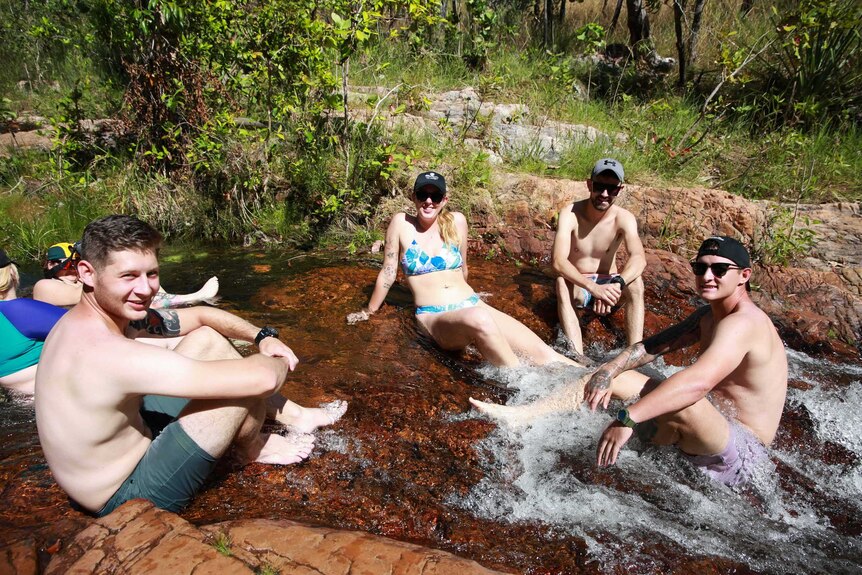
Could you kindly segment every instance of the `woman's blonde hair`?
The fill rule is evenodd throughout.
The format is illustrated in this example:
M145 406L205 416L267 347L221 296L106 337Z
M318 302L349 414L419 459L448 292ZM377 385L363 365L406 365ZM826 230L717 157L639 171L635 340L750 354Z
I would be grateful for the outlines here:
M14 264L10 264L0 269L0 292L3 296L13 288L17 290L20 280L17 268Z
M452 246L458 246L460 243L460 238L455 225L454 216L445 206L438 216L440 232L445 244Z

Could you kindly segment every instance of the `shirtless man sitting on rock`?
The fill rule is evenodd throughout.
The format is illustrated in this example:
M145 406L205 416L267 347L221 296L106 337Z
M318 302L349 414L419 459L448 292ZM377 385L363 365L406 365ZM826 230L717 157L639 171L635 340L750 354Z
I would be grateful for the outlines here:
M705 239L691 264L698 293L709 305L699 308L684 321L626 349L575 385L529 405L509 407L470 400L480 411L514 425L527 423L539 415L576 409L585 400L593 410L601 404L605 409L612 397L635 402L618 412L616 418L603 432L597 448L597 465L614 465L621 449L636 431L641 438L660 445L675 445L685 458L716 480L731 486L747 482L761 461L767 458L766 448L775 437L783 410L787 387L787 359L783 344L769 317L755 305L748 295L751 267L749 253L739 242L729 237L717 236ZM697 343L701 346L695 363L660 382L644 376L622 379L619 375L649 363L661 355Z
M36 378L36 409L39 438L49 466L57 482L77 504L98 516L105 515L127 500L142 497L167 510L177 511L188 503L230 445L241 463L293 464L309 456L313 447L313 432L317 427L334 423L346 411L346 402L335 402L322 408L305 409L278 394L289 372L295 368L299 360L270 327L259 328L227 312L209 306L156 312L148 307L159 288L158 253L162 236L146 223L130 216L110 216L90 223L84 231L77 269L84 286L82 300L58 321L45 342ZM133 339L137 336L185 336L174 351L138 342ZM260 433L267 412L294 431L286 435ZM261 352L243 359L226 338L255 342Z
M553 249L553 268L558 275L556 283L559 321L572 349L580 362L584 353L581 330L576 310L588 310L600 316L608 315L627 303L625 312L627 344L631 345L642 340L645 309L643 281L641 277L646 265L645 251L638 234L636 219L631 212L614 204L623 188L624 174L622 163L610 157L597 161L586 184L590 193L589 198L569 204L560 211ZM622 270L617 271L616 258L619 247L624 244L628 253L628 259Z

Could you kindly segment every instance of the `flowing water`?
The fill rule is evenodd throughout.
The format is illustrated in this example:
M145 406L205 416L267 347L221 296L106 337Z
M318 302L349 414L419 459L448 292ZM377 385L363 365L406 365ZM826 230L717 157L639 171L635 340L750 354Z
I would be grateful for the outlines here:
M790 350L791 382L783 423L769 460L750 487L738 492L709 482L671 451L630 442L613 469L595 468L595 442L609 420L608 413L580 412L544 417L523 431L502 430L470 410L467 397L517 404L544 395L575 375L571 369L551 366L503 371L488 367L471 354L444 354L416 333L407 289L395 286L384 309L362 325L347 326L343 317L365 304L377 272L376 263L310 255L211 249L168 251L163 259L162 282L167 291L189 292L213 274L221 278L221 306L259 324L275 325L302 361L282 392L306 406L338 398L351 402L345 418L320 434L313 457L299 465L284 467L252 465L240 470L220 465L210 483L182 515L197 524L249 517L284 518L345 529L359 529L454 552L503 571L531 573L862 573L862 415L862 366L830 362ZM31 406L9 400L0 405L0 476L3 504L0 514L0 545L31 536L43 543L73 534L90 520L72 510L49 474L38 446ZM471 263L471 283L493 305L521 319L547 341L554 339L555 308L552 281L533 270L479 259ZM616 340L607 337L592 344L594 357L608 351ZM665 376L680 368L660 363L656 369ZM647 301L656 296L648 284Z

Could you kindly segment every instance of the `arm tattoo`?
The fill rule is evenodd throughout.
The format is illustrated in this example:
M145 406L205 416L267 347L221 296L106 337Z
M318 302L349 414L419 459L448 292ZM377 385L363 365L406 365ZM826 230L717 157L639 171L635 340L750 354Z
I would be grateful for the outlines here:
M590 383L590 387L594 389L604 390L609 388L614 377L627 370L634 369L652 361L656 357L647 354L642 342L638 342L624 349L619 355L599 368L592 377Z
M708 306L702 306L681 322L645 340L643 344L647 353L656 356L685 347L699 340L700 332L700 322L712 309Z
M146 318L130 322L131 327L138 330L143 330L152 335L156 335L166 337L175 337L180 335L180 323L178 315L175 311L169 310L157 310L149 309Z

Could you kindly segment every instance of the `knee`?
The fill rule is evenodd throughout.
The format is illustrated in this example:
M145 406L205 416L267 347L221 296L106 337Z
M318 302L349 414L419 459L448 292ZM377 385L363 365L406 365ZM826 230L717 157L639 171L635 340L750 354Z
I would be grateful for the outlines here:
M484 309L474 308L474 310L465 317L465 326L476 338L485 338L490 336L499 334L500 330L490 313Z
M225 359L237 353L230 341L214 329L208 326L201 326L186 335L183 342L185 348L193 348L199 351L200 359L214 358L215 359Z
M626 291L629 300L636 301L644 301L645 287L641 276L633 281L626 285Z
M559 304L568 307L572 307L572 301L573 295L572 290L564 277L558 277L555 282L556 292Z

